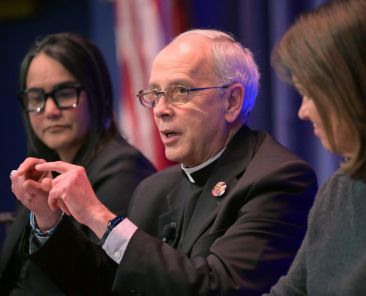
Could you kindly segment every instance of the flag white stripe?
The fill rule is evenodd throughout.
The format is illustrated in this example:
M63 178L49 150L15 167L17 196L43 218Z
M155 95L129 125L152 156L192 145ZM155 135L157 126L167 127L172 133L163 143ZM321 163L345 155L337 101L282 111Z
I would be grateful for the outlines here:
M160 139L156 137L154 129L156 129L153 120L152 111L141 107L136 96L138 90L148 87L148 78L153 59L159 51L165 44L167 39L162 22L160 18L161 14L157 1L151 0L116 0L116 7L117 22L116 29L117 51L121 68L124 63L126 67L121 75L128 75L128 77L122 78L125 83L128 78L129 86L122 85L123 94L124 96L121 101L121 113L119 123L124 134L126 135L129 142L139 148L153 163L159 167L158 151L156 151L157 143ZM126 93L129 88L130 93Z

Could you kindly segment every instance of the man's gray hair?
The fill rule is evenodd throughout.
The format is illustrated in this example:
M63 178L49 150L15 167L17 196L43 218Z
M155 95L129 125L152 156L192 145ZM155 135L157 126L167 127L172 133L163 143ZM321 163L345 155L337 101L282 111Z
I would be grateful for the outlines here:
M176 37L177 38L191 34L199 35L207 38L212 41L212 55L211 60L213 69L213 73L218 84L228 84L236 82L241 83L245 89L244 100L242 111L245 121L247 121L250 113L253 109L258 92L260 75L257 64L254 60L252 52L237 41L229 34L221 31L208 29L194 29L183 33Z

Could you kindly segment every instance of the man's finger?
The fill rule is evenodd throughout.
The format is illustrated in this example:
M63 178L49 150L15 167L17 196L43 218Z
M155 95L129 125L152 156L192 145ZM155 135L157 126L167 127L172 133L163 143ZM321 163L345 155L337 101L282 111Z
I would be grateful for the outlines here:
M47 163L38 164L35 166L36 170L41 171L53 171L57 172L61 174L66 172L74 168L76 166L65 162L59 161L55 161L57 162L45 162Z
M69 216L70 216L70 212L65 203L60 199L58 199L57 202L58 207L62 209L61 210Z
M38 164L44 163L46 161L43 159L41 159L29 157L30 158L25 159L23 163L21 164L17 170L17 174L20 175L24 175L28 173L30 171L28 170L34 169L34 166Z
M52 188L52 179L50 178L45 178L43 179L42 179L41 183L42 189L46 191L50 191Z
M32 190L36 191L37 190L42 190L42 186L40 182L29 179L28 179L24 181L23 185L26 190Z

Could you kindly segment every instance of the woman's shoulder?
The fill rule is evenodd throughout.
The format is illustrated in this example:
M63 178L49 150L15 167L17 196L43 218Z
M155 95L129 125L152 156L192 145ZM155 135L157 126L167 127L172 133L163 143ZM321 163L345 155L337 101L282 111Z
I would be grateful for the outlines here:
M125 154L130 156L133 155L141 155L141 152L135 147L128 142L121 134L118 133L111 137L99 148L97 153L103 153L101 152L108 154L112 153L117 154Z
M89 163L86 168L90 176L93 175L93 171L107 171L111 173L114 172L125 172L126 170L135 172L139 171L145 177L155 172L155 169L151 162L140 152L126 141L122 136L118 134L109 139L98 149L93 158Z
M97 151L94 158L92 162L104 161L116 161L133 162L137 162L142 165L147 165L145 166L153 167L151 163L137 148L132 145L124 138L120 134L116 134L105 142Z
M349 205L354 204L359 195L366 195L366 185L363 181L351 178L351 177L340 169L338 169L320 188L315 199L314 208L319 208L324 210L327 209L329 210L339 208L347 208Z
M334 174L329 177L320 188L318 194L327 192L336 193L340 193L348 190L351 185L356 181L352 179L351 180L350 176L340 169L338 169Z

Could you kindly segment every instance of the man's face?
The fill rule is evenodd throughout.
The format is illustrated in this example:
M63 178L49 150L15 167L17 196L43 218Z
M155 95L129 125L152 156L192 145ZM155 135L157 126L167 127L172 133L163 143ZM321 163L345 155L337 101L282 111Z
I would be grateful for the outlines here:
M165 148L166 157L173 161L181 163L188 167L196 166L211 158L227 144L228 134L228 124L225 119L225 98L227 94L225 90L217 89L209 89L190 93L191 99L183 105L173 106L167 101L164 95L160 97L158 104L153 109L155 121ZM150 88L164 90L169 86L176 85L183 85L189 88L217 86L212 74L213 70L210 60L211 54L208 39L194 35L182 36L160 52L153 63L150 79Z

